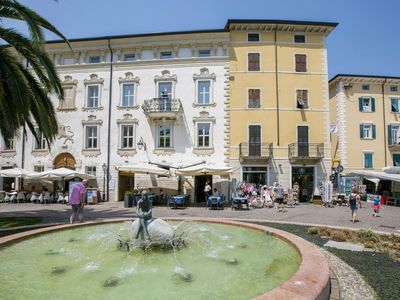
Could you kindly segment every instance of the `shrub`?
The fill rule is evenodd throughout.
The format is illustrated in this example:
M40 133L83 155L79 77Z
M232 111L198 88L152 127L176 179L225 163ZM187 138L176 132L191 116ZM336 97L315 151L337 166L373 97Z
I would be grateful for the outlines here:
M365 241L364 243L364 247L367 248L375 248L375 243L372 241Z
M380 239L378 235L374 233L370 230L366 230L362 229L357 232L357 236L360 241L364 243L370 241L374 243L376 243L380 241Z
M320 233L320 231L318 227L309 227L307 231L309 234L316 235Z
M330 237L332 232L332 229L324 227L323 227L321 228L320 229L320 235L322 236L326 236Z
M330 236L332 240L336 241L341 242L347 241L348 237L348 236L345 232L341 231L332 231Z

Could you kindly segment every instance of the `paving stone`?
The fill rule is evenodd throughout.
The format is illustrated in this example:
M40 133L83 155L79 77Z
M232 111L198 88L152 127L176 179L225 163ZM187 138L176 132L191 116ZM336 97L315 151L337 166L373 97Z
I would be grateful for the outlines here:
M330 247L339 249L344 250L358 251L360 252L365 250L365 247L361 244L357 244L346 242L340 242L329 240L328 242L323 245L326 247Z

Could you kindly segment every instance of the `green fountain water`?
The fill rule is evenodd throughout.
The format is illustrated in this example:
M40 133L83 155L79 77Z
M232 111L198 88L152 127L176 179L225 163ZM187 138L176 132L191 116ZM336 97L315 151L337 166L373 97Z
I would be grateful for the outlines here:
M181 223L174 222L177 234L183 233L182 237L186 242L186 246L178 250L168 249L156 249L145 251L138 249L127 251L126 247L119 247L118 237L129 239L129 224L117 224L99 225L55 232L20 242L1 249L0 254L0 299L199 299L249 299L273 289L287 280L297 271L301 259L296 250L284 241L259 231L233 226L216 224L187 222Z

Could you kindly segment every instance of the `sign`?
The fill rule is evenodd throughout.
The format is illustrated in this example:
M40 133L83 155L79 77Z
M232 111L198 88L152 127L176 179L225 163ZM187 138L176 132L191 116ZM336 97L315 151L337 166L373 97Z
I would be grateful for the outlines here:
M97 190L95 190L91 189L87 191L87 202L90 203L97 203Z

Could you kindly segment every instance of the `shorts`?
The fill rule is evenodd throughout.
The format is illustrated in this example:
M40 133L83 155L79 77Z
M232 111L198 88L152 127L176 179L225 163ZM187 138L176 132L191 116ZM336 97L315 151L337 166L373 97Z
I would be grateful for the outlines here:
M79 204L73 204L71 205L73 213L79 213L79 214L83 213L83 207Z
M374 205L373 210L374 208L374 213L379 213L379 205Z
M277 198L276 200L279 204L283 204L283 200L285 199L282 198Z
M357 210L357 206L350 206L352 213L356 212Z

